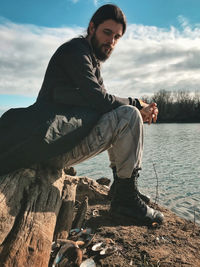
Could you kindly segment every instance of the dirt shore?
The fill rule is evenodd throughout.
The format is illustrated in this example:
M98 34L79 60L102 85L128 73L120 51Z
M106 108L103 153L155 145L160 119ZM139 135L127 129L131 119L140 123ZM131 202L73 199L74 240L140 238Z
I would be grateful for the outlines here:
M156 206L156 208L163 212L165 219L163 225L155 227L150 227L133 224L130 220L122 218L115 220L109 214L109 203L102 203L97 205L90 205L88 209L85 227L89 227L93 229L95 233L91 244L87 249L84 258L90 257L94 259L96 266L115 266L119 267L138 266L146 267L147 266L155 266L170 267L187 266L200 267L200 227L193 222L180 218L166 208ZM112 255L102 256L95 252L91 251L91 246L101 241L105 241L117 249ZM155 204L151 205L155 207Z

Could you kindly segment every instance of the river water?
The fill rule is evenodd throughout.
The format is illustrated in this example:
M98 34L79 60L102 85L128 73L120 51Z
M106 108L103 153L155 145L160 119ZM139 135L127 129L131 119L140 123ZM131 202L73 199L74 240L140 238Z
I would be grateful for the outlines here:
M158 192L158 203L168 208L181 217L194 221L194 213L195 215L195 221L200 225L200 124L156 124L152 125L144 125L144 149L142 170L138 182L141 191L150 195L154 201L156 196L156 192ZM112 173L109 167L109 162L107 152L104 152L94 158L75 166L79 176L80 175L85 175L94 179L102 177L109 177L112 181ZM158 183L158 191L155 190Z

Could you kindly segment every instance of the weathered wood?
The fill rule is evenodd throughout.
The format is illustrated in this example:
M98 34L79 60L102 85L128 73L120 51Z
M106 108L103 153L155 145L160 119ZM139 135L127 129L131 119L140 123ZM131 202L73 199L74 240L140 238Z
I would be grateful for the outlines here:
M43 267L48 266L48 264L56 221L62 202L62 193L64 180L66 177L62 171L52 172L40 169L32 170L25 169L0 178L0 212L1 216L0 229L0 238L1 242L0 251L1 266L6 266L10 267L17 266L39 266Z
M98 183L94 180L87 177L79 177L76 194L76 199L81 202L84 200L85 196L89 196L88 197L89 204L91 204L103 201L106 199L108 194L109 188L108 186L102 185Z
M54 235L54 240L61 239L66 239L68 236L69 232L71 229L73 219L74 215L74 209L76 193L76 188L78 183L78 179L76 177L72 177L68 176L68 179L64 181L63 191L62 196L63 201L61 206L57 220L57 222Z
M79 177L66 175L64 170L57 170L46 167L36 167L33 169L23 169L1 177L0 178L0 266L9 267L47 267L50 257L52 240L67 238L70 229L72 224L76 192L78 201L82 201L87 194L89 201L96 201L105 199L108 189L106 186L99 185L98 183L86 177Z
M81 229L83 227L83 223L85 219L86 214L88 206L88 198L86 195L85 198L80 205L78 209L75 217L73 223L73 228L77 228Z

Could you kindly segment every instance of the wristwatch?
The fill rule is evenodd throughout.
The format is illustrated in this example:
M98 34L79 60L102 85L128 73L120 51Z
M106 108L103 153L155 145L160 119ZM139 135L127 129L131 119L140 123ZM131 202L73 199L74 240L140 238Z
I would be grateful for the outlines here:
M146 103L140 99L136 98L135 99L136 103L136 107L140 110L144 107L144 103L145 105Z

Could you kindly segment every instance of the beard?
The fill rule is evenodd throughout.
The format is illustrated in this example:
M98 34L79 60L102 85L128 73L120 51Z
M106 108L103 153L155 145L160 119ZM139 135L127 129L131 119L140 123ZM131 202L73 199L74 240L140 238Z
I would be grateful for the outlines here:
M113 49L111 47L109 44L101 44L97 38L96 35L96 31L91 38L91 44L95 55L97 59L104 62L104 61L108 59L111 54Z

